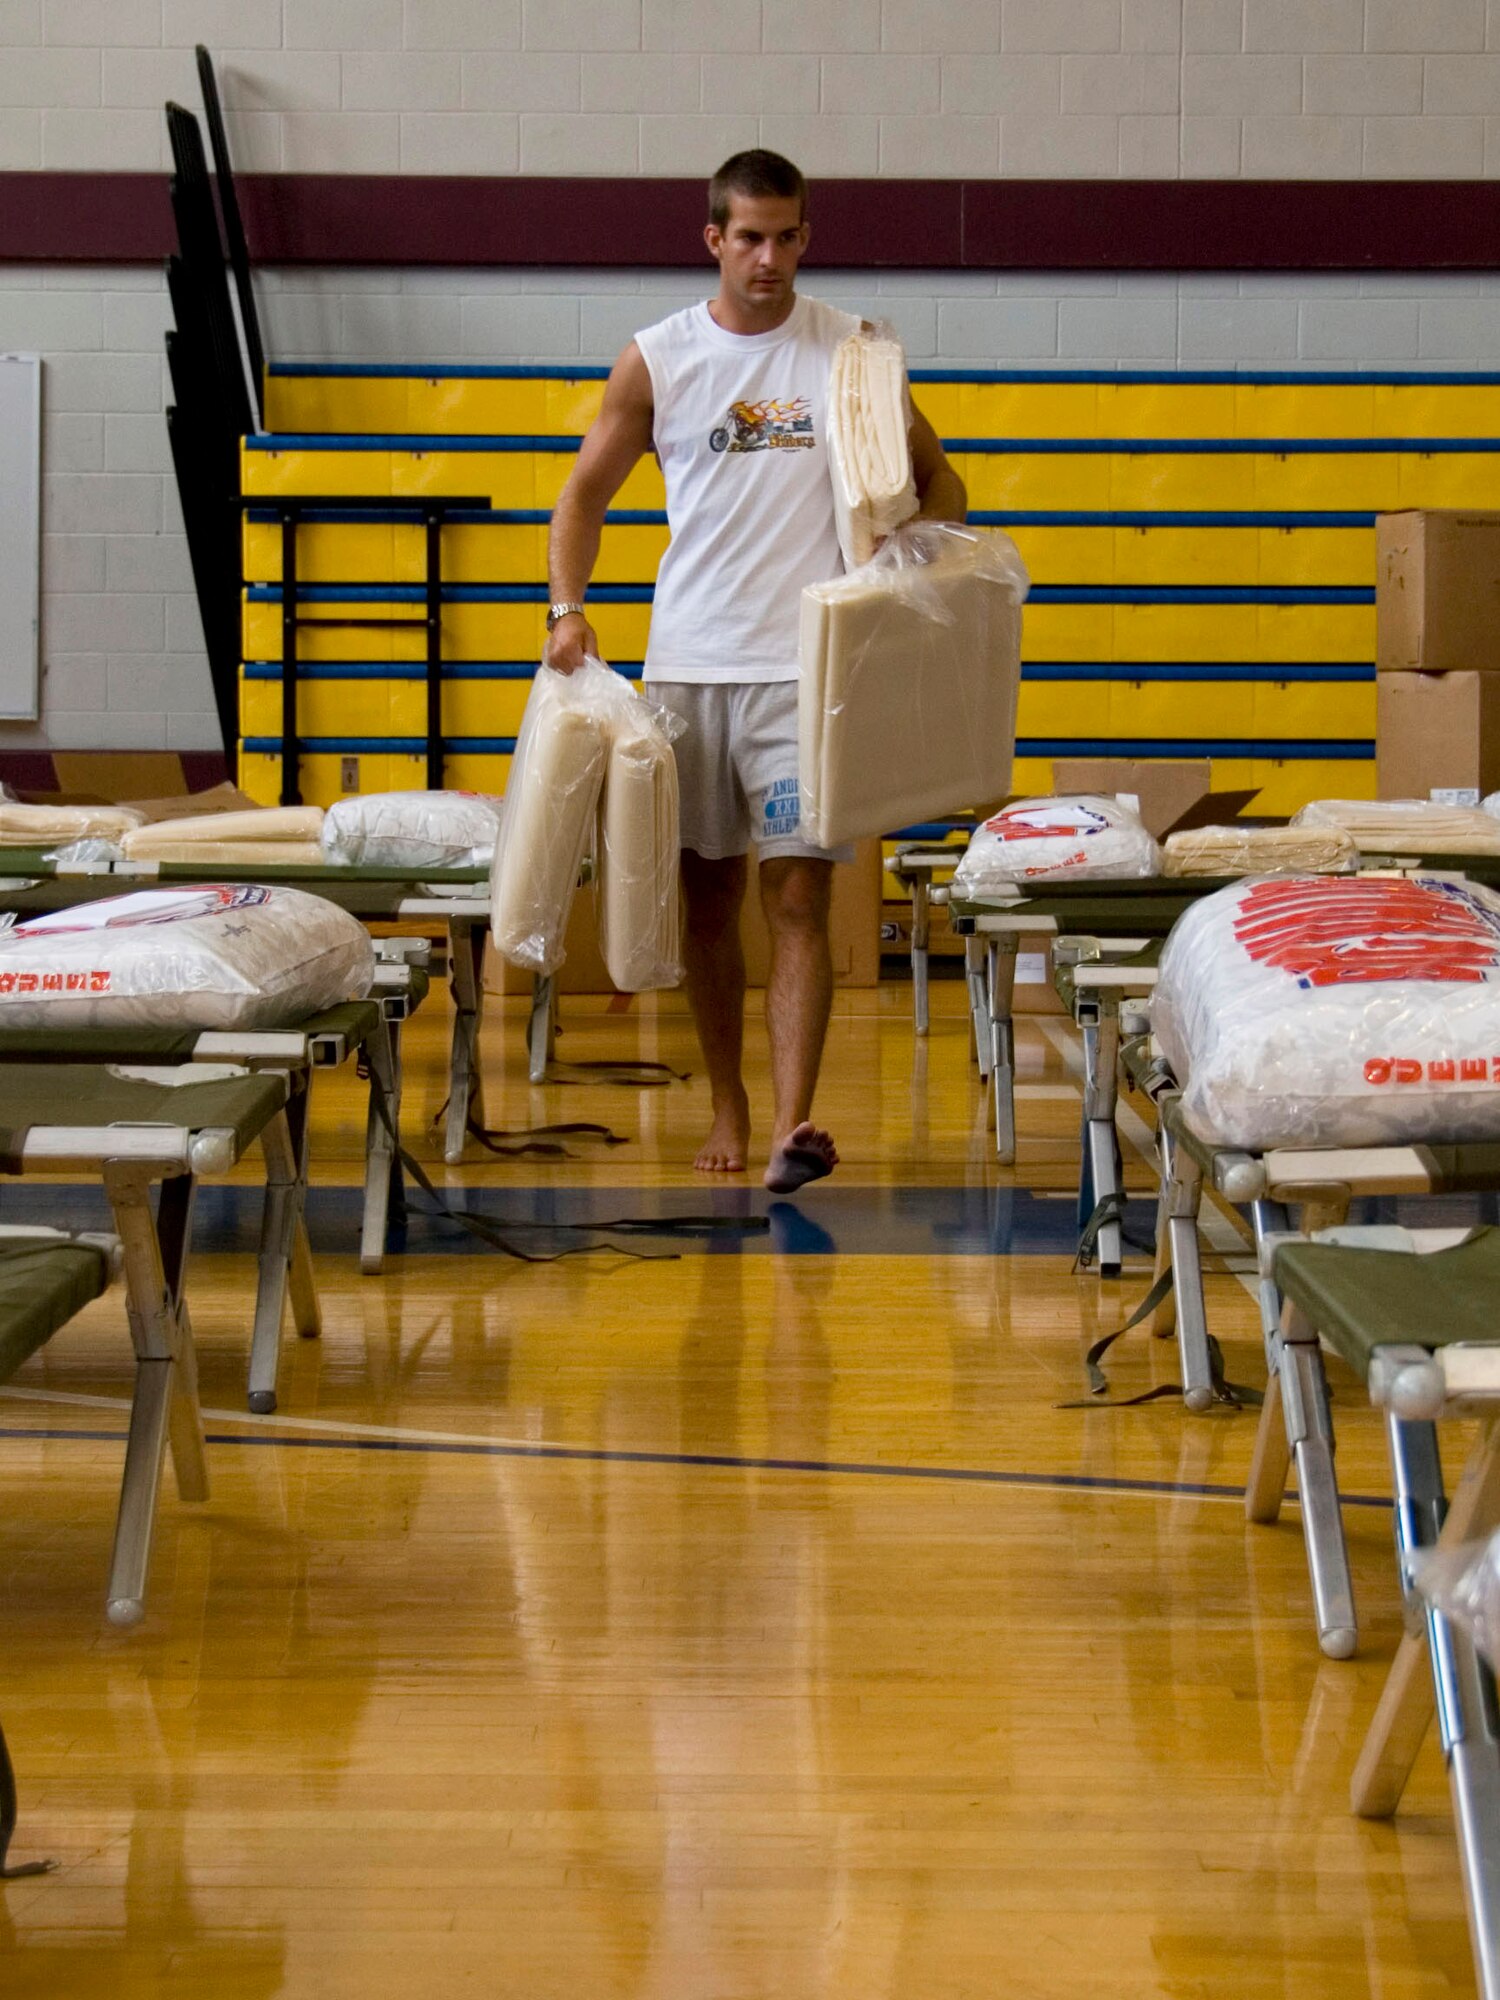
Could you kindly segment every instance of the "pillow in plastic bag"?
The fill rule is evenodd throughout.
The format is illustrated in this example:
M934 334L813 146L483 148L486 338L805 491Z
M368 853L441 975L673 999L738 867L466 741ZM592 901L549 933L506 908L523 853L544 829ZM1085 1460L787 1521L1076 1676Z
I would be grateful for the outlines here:
M446 790L380 793L342 798L327 810L322 823L322 848L327 859L342 864L403 868L488 866L493 853L501 819L501 800L487 795Z
M258 1030L289 1026L324 1009L367 995L374 977L374 946L362 923L343 910L302 890L256 885L210 885L138 892L32 918L0 934L0 1028L155 1027Z
M1182 1110L1193 1130L1208 1143L1251 1149L1500 1139L1500 897L1477 885L1438 877L1258 877L1208 895L1179 919L1164 950L1151 1010L1153 1030L1183 1089Z
M1082 880L1144 878L1157 874L1160 861L1158 846L1137 813L1117 800L1098 794L1023 799L1008 805L976 829L954 876L954 893L974 897L1009 893L1016 884L1043 878Z

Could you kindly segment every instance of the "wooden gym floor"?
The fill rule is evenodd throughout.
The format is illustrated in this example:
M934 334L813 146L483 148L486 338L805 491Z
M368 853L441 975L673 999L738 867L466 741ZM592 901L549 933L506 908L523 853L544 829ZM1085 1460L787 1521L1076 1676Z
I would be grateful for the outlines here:
M1277 1530L1246 1530L1240 1503L1252 1418L1057 1408L1083 1391L1082 1348L1141 1295L1139 1270L1109 1288L1069 1270L1078 1096L1061 1023L1022 1026L1019 1167L997 1170L967 1055L961 984L936 986L930 1042L914 1045L904 987L840 997L820 1104L845 1155L837 1180L776 1211L766 1232L628 1241L670 1262L595 1253L540 1267L507 1261L417 1220L384 1278L361 1278L354 1253L362 1105L351 1073L319 1079L311 1219L327 1327L320 1343L287 1342L278 1417L244 1415L254 1189L205 1190L190 1281L215 1493L199 1510L164 1496L146 1623L121 1634L102 1621L129 1356L118 1289L51 1343L0 1401L0 1705L23 1787L17 1856L57 1855L61 1873L0 1887L0 1990L8 1999L421 2000L436 1992L553 2000L1127 2000L1144 1995L1396 2000L1473 1990L1445 1781L1432 1745L1394 1825L1360 1825L1346 1811L1346 1780L1400 1629L1381 1434L1350 1383L1337 1385L1341 1467L1366 1643L1355 1663L1323 1662L1314 1640L1295 1508ZM491 1125L601 1120L631 1142L558 1162L485 1158L436 1179L510 1216L766 1215L763 1198L707 1190L687 1166L704 1122L704 1087L526 1086L519 1019L494 1011L485 1033ZM698 1067L679 1004L572 1002L562 1052L573 1061L638 1054ZM1263 1379L1251 1301L1238 1275L1215 1267L1208 1288L1231 1379ZM447 1018L435 1000L408 1030L408 1134L439 1109ZM1118 1394L1173 1377L1175 1353L1134 1334L1110 1364ZM95 1214L84 1197L12 1188L59 1211ZM752 1089L764 1101L763 1035L751 1024Z

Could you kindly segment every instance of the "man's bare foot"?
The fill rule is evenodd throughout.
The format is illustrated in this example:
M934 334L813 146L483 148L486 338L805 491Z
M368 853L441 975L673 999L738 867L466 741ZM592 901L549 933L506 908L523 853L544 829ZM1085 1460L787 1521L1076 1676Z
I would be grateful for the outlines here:
M839 1156L830 1134L806 1121L797 1126L787 1138L773 1146L770 1162L764 1176L764 1185L773 1193L788 1194L815 1180L829 1175L838 1164Z
M745 1170L748 1152L750 1125L748 1097L743 1097L739 1102L716 1110L712 1128L694 1162L695 1169L702 1172L739 1173Z

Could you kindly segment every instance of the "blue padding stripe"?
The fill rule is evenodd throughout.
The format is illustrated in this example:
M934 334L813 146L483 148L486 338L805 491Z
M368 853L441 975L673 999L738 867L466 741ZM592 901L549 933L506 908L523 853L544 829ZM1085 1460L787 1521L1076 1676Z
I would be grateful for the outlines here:
M1098 368L1084 369L968 369L931 367L910 369L912 382L959 383L1093 383L1103 385L1392 386L1500 386L1500 373L1450 370L1227 370ZM433 364L416 367L406 363L272 363L267 368L271 377L319 379L405 379L415 381L482 379L576 381L608 379L608 364Z
M1198 605L1260 604L1269 605L1374 605L1374 586L1139 586L1112 584L1083 586L1065 585L1033 585L1029 596L1032 603Z
M423 585L348 583L332 583L298 586L297 601L303 603L340 603L425 604L427 594ZM547 585L539 584L444 584L441 594L444 603L484 602L544 604L550 600ZM601 603L632 603L651 602L653 585L603 584L591 586L591 601ZM281 583L258 583L246 585L246 599L253 603L282 603ZM420 630L421 621L412 620L413 627Z
M1015 747L1017 756L1087 756L1165 758L1271 759L1280 761L1333 760L1370 761L1375 757L1375 742L1367 739L1138 739L1120 738L1060 739L1018 739Z
M374 525L415 524L423 504L417 501L406 505L393 501L389 508L359 510L334 507L307 510L300 517L302 524ZM446 517L446 525L549 525L552 510L478 508L455 510ZM668 518L665 510L607 510L604 523L611 526L666 526ZM269 506L254 506L246 509L246 519L259 524L276 524L281 517Z
M298 662L299 681L425 681L427 671L425 662ZM538 670L536 662L445 662L440 663L442 682L529 682ZM280 682L282 675L280 660L244 662L243 678L254 681ZM643 662L618 660L608 663L625 678L635 680L642 679Z
M1115 682L1186 683L1374 683L1377 674L1373 664L1345 663L1169 663L1117 661L1113 662L1023 662L1023 679L1034 683Z
M302 752L321 754L394 754L425 756L428 746L425 737L320 737L304 736L299 740ZM515 737L444 737L444 752L452 753L513 754L516 742ZM281 736L243 738L241 748L247 753L280 755L282 750Z
M1080 438L1014 437L954 437L942 440L947 451L975 455L1251 455L1255 456L1492 453L1500 450L1500 437L1247 438ZM310 451L460 453L576 453L582 439L577 434L277 433L248 435L243 441L248 450L259 452Z
M1036 585L1029 593L1033 604L1220 605L1374 605L1374 587L1352 586L1189 586L1112 584L1108 585ZM417 605L425 603L426 591L422 585L325 583L299 586L298 601L309 603L376 603ZM443 603L547 603L548 586L539 584L444 584L441 594ZM601 584L591 588L591 601L603 604L651 603L655 586L643 584ZM282 603L281 584L251 584L245 589L251 603Z
M970 525L1005 528L1026 526L1155 529L1309 529L1372 528L1378 516L1373 512L1327 510L1285 511L1229 510L1001 510L971 510L967 518Z
M1374 740L1334 739L1329 740L1062 738L1056 739L1017 739L1017 756L1112 756L1179 759L1187 757L1286 760L1318 759L1368 761L1375 757ZM425 737L302 737L301 746L306 753L353 753L426 755ZM446 750L511 754L515 738L448 738L443 738ZM280 736L243 738L242 748L248 753L281 754Z

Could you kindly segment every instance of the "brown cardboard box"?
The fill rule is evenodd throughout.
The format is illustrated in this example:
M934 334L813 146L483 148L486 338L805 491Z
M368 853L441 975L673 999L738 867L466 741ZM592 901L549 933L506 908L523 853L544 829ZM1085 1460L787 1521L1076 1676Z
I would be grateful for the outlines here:
M1132 794L1139 800L1140 814L1150 834L1159 839L1211 790L1211 767L1208 759L1159 761L1107 758L1054 759L1053 784L1057 793Z
M869 988L879 984L881 901L884 876L879 841L859 842L854 863L835 869L831 927L835 983L842 987ZM566 958L557 979L560 992L608 993L614 990L599 953L592 893L585 887L576 898L565 939ZM742 924L749 985L765 986L769 969L769 940L752 883ZM487 958L486 987L497 994L530 992L530 974L510 966L493 951Z
M1440 673L1388 673L1377 677L1377 794L1381 799L1426 798L1436 789L1472 788L1482 796L1500 788L1500 674L1468 671Z
M1500 671L1500 511L1412 511L1377 516L1376 659L1379 672Z

